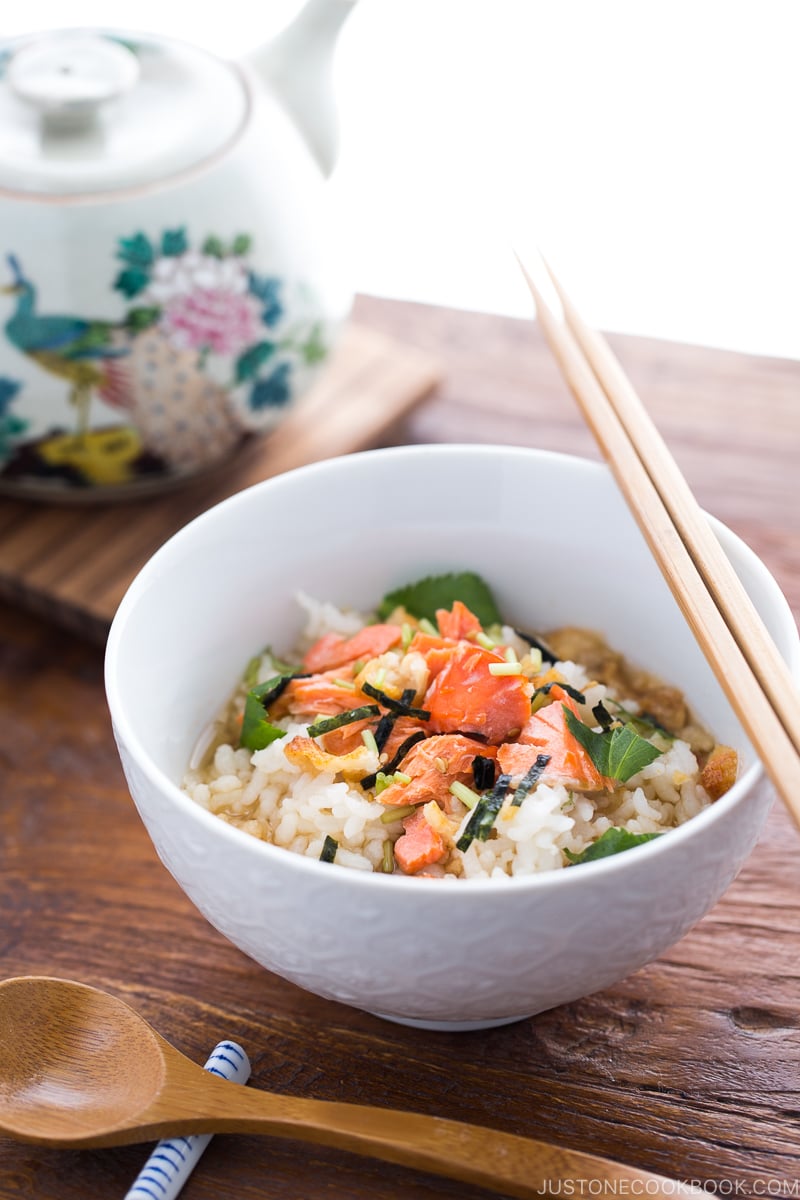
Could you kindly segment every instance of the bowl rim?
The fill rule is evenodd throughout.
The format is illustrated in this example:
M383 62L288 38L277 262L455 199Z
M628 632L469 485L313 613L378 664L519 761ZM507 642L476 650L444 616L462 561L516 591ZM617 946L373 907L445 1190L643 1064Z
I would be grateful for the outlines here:
M444 456L454 457L469 453L481 458L488 454L514 458L560 460L574 469L604 477L619 491L609 467L605 463L560 451L496 444L452 443L413 443L408 445L370 449L306 464L258 482L217 503L176 531L149 559L131 582L113 619L106 646L104 670L106 695L116 737L149 780L187 820L197 821L216 836L252 854L262 855L289 870L308 871L317 883L330 865L264 841L226 822L196 802L157 766L130 726L118 684L116 667L125 626L140 599L176 546L218 514L250 503L253 494L295 485L306 476L341 471L355 460ZM499 895L561 887L577 887L580 883L631 867L627 852L584 863L579 874L567 869L500 878L457 879L457 887L447 885L440 879L344 868L329 877L341 886L399 889L412 888L412 894ZM765 774L761 761L755 758L724 796L679 826L670 829L668 838L657 837L635 848L638 864L663 854L718 823L741 804ZM793 652L788 665L795 678L800 678L800 637L790 606L769 569L741 537L712 515L705 512L726 553L732 546L772 591L776 618L784 623Z

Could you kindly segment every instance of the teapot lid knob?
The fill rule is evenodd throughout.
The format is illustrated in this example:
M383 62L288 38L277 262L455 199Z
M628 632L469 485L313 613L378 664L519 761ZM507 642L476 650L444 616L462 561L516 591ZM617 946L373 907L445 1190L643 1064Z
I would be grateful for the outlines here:
M136 56L118 40L82 32L64 31L26 44L13 55L7 70L8 83L17 97L35 107L48 121L83 122L93 118L99 107L127 92L137 81L140 71Z

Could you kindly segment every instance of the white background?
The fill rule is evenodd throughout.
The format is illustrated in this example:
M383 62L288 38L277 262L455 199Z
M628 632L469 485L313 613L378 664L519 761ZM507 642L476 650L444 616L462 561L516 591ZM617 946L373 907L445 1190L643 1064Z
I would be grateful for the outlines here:
M532 310L511 254L511 245L538 239L587 318L602 327L800 359L800 5L794 0L431 0L360 0L341 37L335 66L342 121L342 154L331 186L350 251L354 283L359 291L526 316ZM184 37L226 56L241 54L278 30L297 6L296 0L228 0L213 5L156 0L28 0L23 5L1 0L0 37L66 24L116 25Z

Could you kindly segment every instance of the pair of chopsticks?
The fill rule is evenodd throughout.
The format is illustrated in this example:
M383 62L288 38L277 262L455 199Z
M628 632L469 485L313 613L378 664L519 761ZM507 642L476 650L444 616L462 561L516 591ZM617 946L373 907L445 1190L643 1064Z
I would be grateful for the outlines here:
M526 259L519 262L534 299L538 320L548 343L683 614L779 794L800 828L800 695L784 661L719 544L681 472L604 338L585 324L543 258ZM544 291L553 289L561 305L561 314L545 298Z

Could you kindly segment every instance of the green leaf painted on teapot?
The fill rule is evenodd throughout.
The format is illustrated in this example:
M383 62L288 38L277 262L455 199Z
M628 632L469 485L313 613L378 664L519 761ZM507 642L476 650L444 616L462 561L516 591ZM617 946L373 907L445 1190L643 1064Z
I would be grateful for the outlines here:
M116 319L64 312L51 305L13 253L6 256L13 280L1 290L12 298L13 309L2 327L7 340L40 370L62 381L65 417L42 430L8 409L21 384L0 377L0 473L7 477L44 476L70 487L128 483L139 477L194 470L229 452L241 439L273 423L269 412L285 407L328 351L316 298L306 284L253 271L248 260L254 241L246 232L209 233L192 244L188 224L147 232L138 230L116 239L117 274L110 268L113 289L125 299Z
M160 306L141 306L132 308L128 312L125 324L128 329L133 333L137 333L149 328L157 322L161 314L161 310Z
M181 227L175 230L167 230L162 234L161 245L161 254L166 257L173 257L182 255L189 249L189 245L185 227Z
M241 383L253 378L258 372L260 368L274 352L275 346L273 342L262 341L250 347L239 356L236 362L235 377L237 382Z
M220 258L224 257L224 245L220 238L212 235L206 238L202 246L202 253L213 257Z
M129 238L119 238L117 257L134 268L146 268L152 265L155 257L154 248L148 237L140 231Z
M114 282L114 289L121 292L130 299L141 293L148 285L150 281L148 273L137 268L127 268L119 273Z

